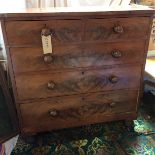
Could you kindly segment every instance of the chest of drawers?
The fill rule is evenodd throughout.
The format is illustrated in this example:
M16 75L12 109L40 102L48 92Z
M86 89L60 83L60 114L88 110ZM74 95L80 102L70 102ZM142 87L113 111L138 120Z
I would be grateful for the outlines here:
M59 11L53 8L54 11L48 13L45 11L39 11L19 13L1 14L2 25L11 77L17 110L21 131L26 134L52 130L56 129L72 127L115 120L132 120L136 118L139 100L142 88L143 72L151 27L153 11L149 9L133 8L131 6L129 10L112 10L106 11L102 10L82 11L78 11L63 9ZM42 39L43 35L46 39L50 38L51 53L45 53L43 47Z

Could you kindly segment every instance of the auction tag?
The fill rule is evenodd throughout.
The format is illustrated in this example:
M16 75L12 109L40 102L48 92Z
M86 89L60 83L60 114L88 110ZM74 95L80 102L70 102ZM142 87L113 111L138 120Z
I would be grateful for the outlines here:
M42 39L43 53L46 54L54 52L52 50L52 42L51 35L46 36L42 35Z

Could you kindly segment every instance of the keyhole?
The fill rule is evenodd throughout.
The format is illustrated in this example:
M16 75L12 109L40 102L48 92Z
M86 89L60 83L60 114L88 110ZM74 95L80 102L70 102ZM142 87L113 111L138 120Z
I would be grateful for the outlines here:
M83 70L82 73L83 76L85 74Z

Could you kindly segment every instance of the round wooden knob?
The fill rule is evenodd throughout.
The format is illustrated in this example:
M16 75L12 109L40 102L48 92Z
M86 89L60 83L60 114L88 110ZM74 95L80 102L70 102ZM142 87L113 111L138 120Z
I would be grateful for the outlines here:
M117 83L118 81L118 77L116 76L111 76L110 78L109 76L109 81L112 83Z
M113 28L114 32L121 34L124 33L124 30L122 26L116 26Z
M113 103L110 103L110 107L115 107L116 103L115 102L111 102Z
M51 35L51 30L47 28L46 28L42 29L42 30L41 34L45 36Z
M50 116L53 116L54 117L58 115L58 112L55 110L50 110L49 112Z
M49 81L47 85L48 89L54 89L55 87L55 83L51 81L50 82Z
M115 51L111 51L113 52L111 53L114 58L120 58L122 55L121 51L117 50L113 50Z
M52 63L53 59L52 55L50 54L45 54L44 57L44 62L48 64Z

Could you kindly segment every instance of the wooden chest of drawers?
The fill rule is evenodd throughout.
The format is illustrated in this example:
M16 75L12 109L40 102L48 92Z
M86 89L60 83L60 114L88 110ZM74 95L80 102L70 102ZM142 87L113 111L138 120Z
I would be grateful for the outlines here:
M101 10L87 11L72 11L65 9L61 11L55 10L49 13L45 12L32 12L1 14L2 25L10 70L10 72L18 115L20 123L20 128L23 133L35 133L43 131L48 131L55 129L71 127L116 120L131 120L136 118L138 106L139 98L142 88L143 73L150 32L152 20L153 10L148 9L134 8L130 7L130 10L113 10L105 11ZM42 41L43 36L47 39L51 38L50 42L52 50L50 53L44 53Z

